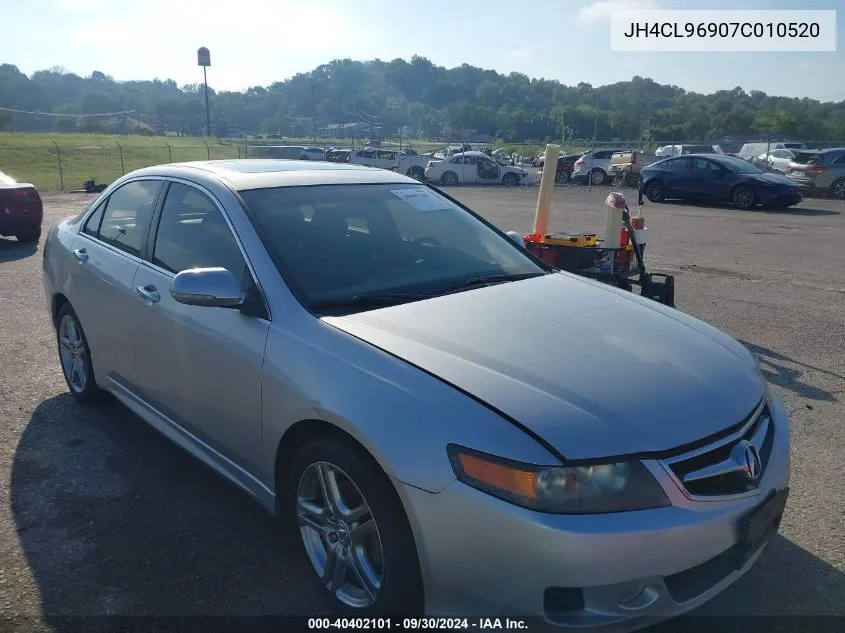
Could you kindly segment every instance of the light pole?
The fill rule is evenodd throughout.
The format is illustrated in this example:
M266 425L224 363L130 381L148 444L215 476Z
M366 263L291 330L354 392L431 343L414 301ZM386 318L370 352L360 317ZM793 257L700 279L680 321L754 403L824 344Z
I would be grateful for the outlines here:
M206 123L206 136L211 137L211 129L209 103L206 67L210 67L210 53L209 49L205 47L202 47L197 50L198 65L203 67L205 101Z
M317 86L315 82L311 84L312 96L312 126L313 130L312 132L315 145L316 143L317 132L316 119L316 90Z

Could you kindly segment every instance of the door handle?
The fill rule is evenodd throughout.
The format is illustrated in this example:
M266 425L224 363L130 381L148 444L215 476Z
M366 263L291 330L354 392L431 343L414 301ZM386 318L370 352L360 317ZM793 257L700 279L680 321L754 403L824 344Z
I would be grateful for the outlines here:
M74 248L73 253L80 262L84 262L88 261L89 257L85 248L80 248L75 250Z
M146 286L136 286L136 293L142 297L147 305L159 302L161 298L161 296L154 285L150 284Z

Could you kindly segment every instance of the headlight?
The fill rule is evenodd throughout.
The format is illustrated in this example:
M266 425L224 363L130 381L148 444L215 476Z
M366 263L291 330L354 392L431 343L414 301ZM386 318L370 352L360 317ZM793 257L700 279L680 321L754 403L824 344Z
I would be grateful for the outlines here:
M448 445L448 451L453 470L460 481L489 494L520 506L543 512L566 514L586 514L630 511L669 506L669 500L660 485L640 461L636 460L566 467L562 466L538 466L505 459L454 445Z

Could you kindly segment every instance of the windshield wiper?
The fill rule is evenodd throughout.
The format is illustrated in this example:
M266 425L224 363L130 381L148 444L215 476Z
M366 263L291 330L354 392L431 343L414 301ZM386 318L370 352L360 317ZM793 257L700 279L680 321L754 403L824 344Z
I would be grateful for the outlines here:
M460 292L477 287L485 286L521 280L545 275L547 273L523 273L521 274L505 274L481 276L470 278L456 285L448 287L436 293L438 295L442 295Z
M420 293L362 293L342 298L315 302L311 304L311 308L316 310L329 309L360 308L377 307L393 305L430 298L436 295Z

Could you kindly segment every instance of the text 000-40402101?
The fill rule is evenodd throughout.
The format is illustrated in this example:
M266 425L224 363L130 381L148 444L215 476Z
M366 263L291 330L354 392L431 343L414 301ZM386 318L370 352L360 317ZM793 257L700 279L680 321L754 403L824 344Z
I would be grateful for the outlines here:
M837 50L836 10L775 10L771 11L749 10L685 10L673 11L651 10L619 10L611 13L611 50L615 52L767 52L771 51L808 52L827 52Z

